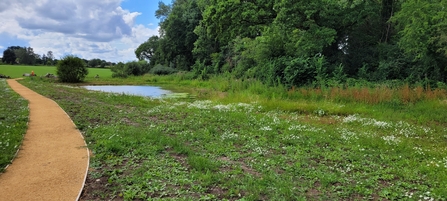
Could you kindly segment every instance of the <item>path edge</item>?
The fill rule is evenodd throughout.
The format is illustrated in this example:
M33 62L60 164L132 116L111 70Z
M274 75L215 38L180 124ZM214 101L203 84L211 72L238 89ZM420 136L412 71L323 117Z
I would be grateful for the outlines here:
M84 143L87 153L87 165L86 170L84 176L83 182L80 190L76 199L76 201L79 201L80 198L82 193L85 186L86 181L90 164L90 151L84 137L71 118L61 106L55 101L49 98L48 99L52 101L63 111L64 111L65 115L69 118L71 122L78 132L82 139L83 139ZM48 97L43 96L46 98Z

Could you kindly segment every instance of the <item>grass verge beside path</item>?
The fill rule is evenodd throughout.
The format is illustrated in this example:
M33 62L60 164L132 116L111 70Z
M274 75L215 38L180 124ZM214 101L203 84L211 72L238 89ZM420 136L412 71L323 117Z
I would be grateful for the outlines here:
M5 79L0 79L0 146L0 173L3 172L5 167L10 163L20 146L27 128L28 119L29 115L28 102L12 90L8 85Z
M287 110L287 106L275 107L274 98L236 96L229 94L220 99L217 92L201 91L201 98L212 97L212 100L153 99L141 97L104 93L27 79L20 82L32 89L56 101L71 117L84 135L92 151L91 168L81 200L156 200L160 199L175 200L386 200L447 200L447 132L444 121L430 119L416 120L422 113L417 107L401 105L393 111L401 111L401 120L396 118L392 109L354 114L358 111L378 109L365 105L350 103L341 104L322 100L315 103L309 102L306 109L297 111L293 109ZM421 103L421 108L428 109L427 113L438 111ZM340 115L333 111L348 108ZM408 116L402 115L407 110Z

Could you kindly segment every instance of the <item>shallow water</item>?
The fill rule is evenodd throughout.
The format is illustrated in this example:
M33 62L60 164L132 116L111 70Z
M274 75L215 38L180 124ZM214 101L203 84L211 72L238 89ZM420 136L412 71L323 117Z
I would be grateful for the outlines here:
M93 90L106 92L119 93L125 93L123 94L142 96L153 97L157 98L167 94L171 94L172 92L168 90L161 89L160 87L150 86L140 86L122 85L114 86L116 85L110 86L112 85L107 85L105 86L82 86L85 88L89 90Z

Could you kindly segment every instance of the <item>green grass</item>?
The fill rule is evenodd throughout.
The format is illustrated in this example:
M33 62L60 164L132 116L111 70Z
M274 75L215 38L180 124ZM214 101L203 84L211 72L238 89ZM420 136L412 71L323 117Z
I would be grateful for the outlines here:
M268 88L257 82L240 82L236 80L212 79L206 82L186 80L172 76L149 76L121 79L122 83L134 84L139 83L151 84L176 85L190 89L197 96L198 100L170 99L164 100L98 92L28 79L19 81L32 89L58 102L70 116L82 132L93 153L89 174L82 200L161 200L396 200L447 200L447 129L447 105L444 101L428 100L409 104L395 103L368 104L359 102L335 101L326 98L288 96L287 90L280 88Z
M28 73L30 74L32 70L38 76L43 76L47 74L47 73L56 74L56 67L52 66L32 66L10 65L0 65L0 74L3 74L11 77L12 78L17 78L22 77L24 73ZM87 79L95 79L94 77L98 74L100 78L107 78L111 77L112 73L110 69L90 68L88 68L89 72L89 73L86 78Z
M4 168L10 163L19 147L21 143L27 128L27 126L29 111L27 106L28 102L22 98L11 89L7 84L5 79L0 79L0 146L0 172L3 172Z

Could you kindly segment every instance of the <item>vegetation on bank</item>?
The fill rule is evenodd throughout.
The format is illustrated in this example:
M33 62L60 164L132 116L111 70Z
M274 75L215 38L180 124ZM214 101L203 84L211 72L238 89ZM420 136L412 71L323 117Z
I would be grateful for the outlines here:
M29 115L28 102L13 91L7 84L5 79L0 79L0 146L0 173L4 171L4 169L11 161L21 145L22 140L27 128L28 118Z
M129 76L140 76L148 73L156 75L168 75L176 72L178 71L172 68L160 65L152 66L146 61L144 60L140 60L142 61L135 61L124 63L121 62L111 68L113 72L112 77L126 78Z
M196 95L197 99L152 99L143 97L104 93L29 79L21 81L26 86L56 101L69 114L83 134L92 151L91 168L81 200L114 199L134 200L141 199L204 200L290 200L321 199L325 200L384 199L394 200L398 199L445 200L447 187L446 116L447 104L445 91L404 85L382 84L376 88L363 85L333 88L303 88L269 87L256 80L239 80L224 76L212 77L207 81L187 79L189 74L178 74L169 76L148 75L123 79L108 79L123 82L184 86ZM107 82L107 78L97 82ZM94 83L94 79L85 81Z
M151 37L134 51L139 60L148 60L151 66L161 65L171 67L179 71L193 72L196 78L207 79L212 75L230 73L237 78L246 79L257 79L270 86L282 85L289 88L307 86L319 87L326 86L332 87L345 82L350 78L376 82L394 80L436 87L438 82L446 84L447 78L446 36L447 30L444 20L447 11L443 8L447 6L447 2L439 0L431 1L408 0L404 1L389 0L375 1L345 1L323 0L306 1L286 0L277 1L265 0L241 1L215 0L177 0L168 5L160 2L156 15L160 20L160 35Z

